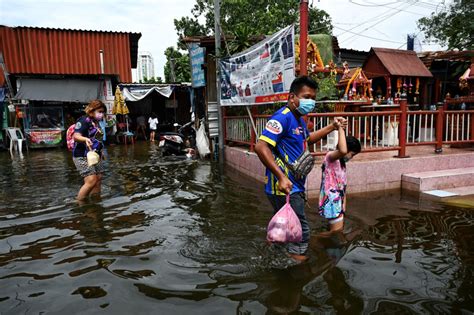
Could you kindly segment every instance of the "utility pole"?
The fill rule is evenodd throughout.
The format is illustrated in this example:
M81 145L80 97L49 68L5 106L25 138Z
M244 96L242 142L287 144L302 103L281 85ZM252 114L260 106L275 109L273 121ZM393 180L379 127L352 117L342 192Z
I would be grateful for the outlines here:
M176 83L175 66L175 60L174 58L170 58L169 60L170 66L170 75L171 83ZM177 116L176 93L176 86L175 86L172 93L173 95L173 100L174 118L174 122L177 123Z
M214 6L215 28L215 51L216 73L216 99L218 110L218 139L219 157L219 161L223 161L224 151L224 140L223 121L221 105L220 99L221 97L220 70L219 69L219 59L221 46L220 19L220 0L214 0Z
M175 62L174 64L175 59L174 58L170 58L169 60L170 66L170 75L171 83L175 83L176 82L175 67Z
M308 18L309 14L308 9L308 4L309 0L301 0L300 3L300 75L307 75L307 48L308 26Z

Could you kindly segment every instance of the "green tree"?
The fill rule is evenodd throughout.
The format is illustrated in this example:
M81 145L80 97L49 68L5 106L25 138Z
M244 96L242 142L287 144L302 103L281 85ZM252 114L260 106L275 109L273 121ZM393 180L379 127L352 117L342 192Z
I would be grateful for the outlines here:
M454 0L447 9L437 13L433 12L430 17L424 17L418 20L418 26L421 31L423 31L427 39L444 46L446 46L450 49L467 49L472 50L474 47L474 0Z
M179 19L174 19L175 28L177 32L178 38L178 47L183 50L187 50L187 48L182 40L186 37L193 36L203 36L208 34L204 26L199 23L196 16L191 17L182 17Z
M161 77L154 77L150 78L144 77L143 80L140 80L140 83L151 84L159 84L163 83L163 81Z
M297 33L299 29L299 0L271 0L263 1L241 0L221 0L221 31L227 43L222 48L221 54L232 54L244 50L260 39L264 35L269 35L295 22ZM170 46L166 51L167 61L164 69L166 82L171 82L172 76L171 65L174 64L176 81L190 81L190 67L189 56L184 51L188 50L183 42L182 38L193 36L209 36L214 34L214 0L197 0L191 11L191 17L182 17L173 21L179 38L177 45L178 50ZM309 18L309 33L318 33L332 34L332 24L329 14L314 7L310 7Z
M298 32L299 18L299 0L271 0L263 1L241 0L221 0L221 31L227 38L230 53L234 53L236 48L248 48L252 43L252 37L272 34L280 29L289 25L295 22ZM212 35L214 32L214 0L196 0L196 3L191 11L193 17L185 17L174 20L176 30L180 39L187 36L195 36ZM330 16L324 11L310 6L309 21L309 29L310 33L321 33L332 34L332 26ZM199 16L204 23L200 23ZM184 48L181 43L181 48Z
M178 82L191 82L191 71L189 55L187 53L183 53L175 48L171 46L165 50L165 55L167 60L164 68L165 80L167 83Z
M333 28L332 24L332 20L329 14L325 10L320 10L312 6L309 11L309 24L308 29L310 34L327 34L332 35Z
M326 75L323 74L323 73L319 73L316 75L312 77L317 81L319 86L317 96L317 100L326 100L337 99L337 95L338 91L336 87L337 81L336 76L332 74Z

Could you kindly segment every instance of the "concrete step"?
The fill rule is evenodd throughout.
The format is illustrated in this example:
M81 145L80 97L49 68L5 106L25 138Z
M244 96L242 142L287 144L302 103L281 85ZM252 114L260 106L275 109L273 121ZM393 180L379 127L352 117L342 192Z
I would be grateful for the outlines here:
M415 173L403 174L402 177L402 188L415 191L441 190L462 187L474 186L474 166L469 168L451 169L447 170L433 171Z
M448 191L448 192L456 194L460 196L474 195L474 186L464 186L462 187L453 188L445 190Z

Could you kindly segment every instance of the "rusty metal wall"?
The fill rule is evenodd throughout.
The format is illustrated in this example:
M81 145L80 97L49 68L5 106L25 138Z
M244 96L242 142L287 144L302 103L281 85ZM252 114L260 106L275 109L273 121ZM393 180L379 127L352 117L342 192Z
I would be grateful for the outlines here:
M101 73L99 50L103 49L104 55L104 74L113 75L118 75L121 82L132 82L131 67L131 55L132 45L130 35L135 36L136 42L141 34L128 33L88 31L22 27L10 27L0 26L0 49L3 53L6 66L10 74L16 75L21 74L48 74L71 75L97 75ZM4 81L3 73L0 73L0 86Z

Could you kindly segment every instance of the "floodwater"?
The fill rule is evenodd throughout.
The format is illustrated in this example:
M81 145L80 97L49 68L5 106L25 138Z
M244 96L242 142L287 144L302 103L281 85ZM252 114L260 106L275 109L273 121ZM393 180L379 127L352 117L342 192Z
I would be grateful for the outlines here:
M464 203L441 203L403 194L397 191L349 197L346 234L328 238L321 234L326 225L314 212L314 201L310 202L313 210L307 209L312 229L310 260L298 266L289 260L281 248L268 246L264 240L271 211L259 184L209 162L162 160L155 146L143 143L133 146L109 147L108 172L104 181L102 198L79 205L73 200L81 181L66 150L31 151L22 159L16 156L12 159L8 152L0 152L0 313L5 314L41 313L60 314L190 314L385 313L408 314L471 313L474 309L474 210Z

